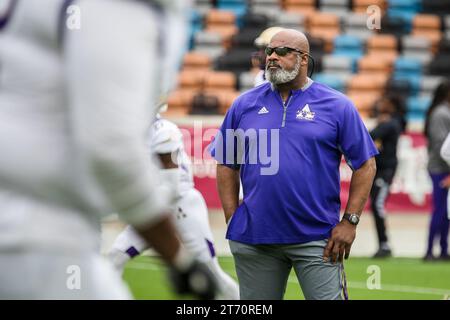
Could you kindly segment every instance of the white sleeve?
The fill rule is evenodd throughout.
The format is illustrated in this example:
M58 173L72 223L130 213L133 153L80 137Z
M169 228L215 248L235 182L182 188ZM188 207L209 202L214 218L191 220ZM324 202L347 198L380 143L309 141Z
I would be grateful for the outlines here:
M81 30L67 30L64 54L66 60L67 92L71 115L71 124L77 150L99 184L112 207L124 221L134 226L156 223L160 218L162 212L169 208L169 200L170 188L163 184L159 176L157 167L150 160L145 137L155 112L152 108L157 99L156 94L151 89L155 87L158 80L158 67L161 56L157 54L158 44L158 35L157 31L158 17L147 4L137 1L126 1L87 0L78 2L82 13Z
M441 148L440 153L440 154L444 161L446 161L450 166L450 133L449 133L446 138Z

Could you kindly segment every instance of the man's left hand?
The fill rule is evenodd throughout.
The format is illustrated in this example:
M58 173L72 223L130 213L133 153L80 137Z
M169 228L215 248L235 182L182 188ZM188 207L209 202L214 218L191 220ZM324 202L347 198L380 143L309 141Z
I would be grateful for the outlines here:
M332 231L332 233L325 248L323 257L325 262L329 261L331 256L331 263L335 263L338 261L342 263L344 258L348 259L350 253L351 247L356 236L356 226L351 224L346 220L342 220Z

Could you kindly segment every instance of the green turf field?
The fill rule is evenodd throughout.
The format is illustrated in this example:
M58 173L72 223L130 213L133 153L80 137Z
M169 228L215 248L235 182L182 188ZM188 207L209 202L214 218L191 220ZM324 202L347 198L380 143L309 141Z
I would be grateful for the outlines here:
M419 259L401 258L392 258L384 260L378 260L366 258L351 258L345 263L350 299L385 299L389 300L400 299L450 299L450 262L423 262ZM173 295L168 288L164 268L158 259L143 256L129 262L126 267L124 277L136 299L187 299L190 297L181 297ZM300 290L294 273L291 273L285 297L290 300L304 299ZM232 257L221 257L220 263L225 271L236 278ZM380 270L381 289L368 289L367 283L369 278L369 285L375 285L373 273L376 269Z

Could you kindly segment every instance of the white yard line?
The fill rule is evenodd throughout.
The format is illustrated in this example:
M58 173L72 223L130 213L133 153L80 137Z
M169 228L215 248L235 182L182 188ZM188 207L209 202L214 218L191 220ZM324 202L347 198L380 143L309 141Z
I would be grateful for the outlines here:
M450 295L450 289L433 288L425 287L419 287L402 285L390 284L381 284L381 289L368 289L366 282L359 282L349 281L347 284L348 288L361 289L372 291L384 291L404 293L409 293L428 294L444 296L446 295ZM297 277L290 276L288 280L291 283L298 283Z
M444 296L450 296L450 289L446 289L425 287L419 287L402 285L390 284L381 284L381 289L368 289L366 282L359 282L349 281L348 286L349 288L369 290L372 291L378 290L379 291L397 292L400 293L409 293L426 294ZM127 266L128 269L149 270L155 271L162 269L163 265L156 264L151 261L145 262L139 261L141 262L130 262ZM288 282L297 284L299 282L295 276L289 276ZM234 270L228 269L223 269L229 274L234 272Z

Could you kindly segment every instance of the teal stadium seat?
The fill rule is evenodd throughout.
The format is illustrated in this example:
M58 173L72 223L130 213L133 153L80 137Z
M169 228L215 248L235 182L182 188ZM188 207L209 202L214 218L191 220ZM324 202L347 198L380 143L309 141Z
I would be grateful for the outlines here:
M231 11L236 15L236 23L239 28L242 27L242 17L246 14L248 9L246 0L217 0L217 9Z
M341 92L345 93L346 88L345 81L338 75L329 74L325 73L318 73L313 76L314 80L322 83L332 88Z
M360 38L356 36L346 35L339 35L334 40L334 48L333 55L338 56L345 56L353 59L353 72L357 71L356 70L356 63L364 54L364 49L363 42Z
M429 97L411 97L407 99L407 120L410 121L424 121L428 107L429 107L431 102L431 98Z
M394 69L393 78L397 80L406 80L410 83L411 87L411 94L415 96L419 91L421 86L422 70L422 63L417 59L412 58L400 57L395 61L394 65Z

